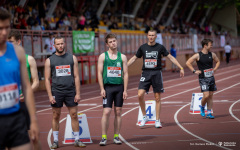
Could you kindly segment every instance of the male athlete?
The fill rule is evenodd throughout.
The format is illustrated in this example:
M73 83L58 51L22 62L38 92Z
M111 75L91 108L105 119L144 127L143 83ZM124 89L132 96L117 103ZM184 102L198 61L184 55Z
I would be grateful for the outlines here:
M32 89L27 76L26 61L24 49L20 46L11 44L7 41L10 30L10 26L11 14L6 10L0 7L0 69L1 67L0 76L0 138L0 149L4 149L6 148L10 149L27 150L31 149L30 141L28 136L26 120L24 114L19 110L20 106L19 102L20 98L19 92L21 86L24 94L30 118L30 137L33 142L37 144L39 136L39 131L36 118L35 111L35 102Z
M211 111L213 104L213 92L217 90L215 82L214 73L218 68L220 64L220 62L218 58L214 52L210 52L210 51L212 47L213 41L209 39L205 39L201 41L202 47L202 51L195 54L186 62L186 64L191 71L199 76L199 82L201 90L202 93L203 91L203 97L201 103L201 109L200 107L201 112L202 113L200 113L202 117L205 117L205 105L207 102L207 114L206 118L213 119L214 119L214 117L211 113ZM192 65L192 64L195 60L197 62L198 70L195 70ZM215 67L213 69L213 61L217 62L216 63Z
M26 54L26 65L28 73L28 77L30 81L32 78L32 88L33 92L36 91L39 85L39 81L37 71L37 67L35 59L31 56ZM30 122L29 113L28 113L26 105L24 101L24 97L21 89L20 91L20 108L23 113L24 113L25 117L26 117L27 129L30 130ZM10 42L14 44L19 45L21 44L21 35L19 31L15 30L11 30L9 35L8 36L8 42ZM33 143L34 147L34 149L40 149L40 143Z
M139 102L143 116L143 118L139 125L141 127L145 126L145 124L148 120L146 113L145 108L144 94L149 91L150 86L152 85L156 103L156 116L155 127L157 128L161 128L162 126L160 120L160 107L161 109L160 94L164 92L161 68L161 60L162 56L167 56L170 60L171 61L180 68L180 77L184 77L184 71L182 67L174 57L170 54L168 52L164 46L155 42L156 38L157 38L156 31L154 30L149 30L147 35L148 41L148 42L140 46L140 47L137 52L128 62L128 66L129 66L134 63L137 59L143 57L143 62L142 73L138 89L138 96Z
M52 107L53 115L52 125L54 141L52 147L50 148L55 149L59 147L58 142L59 122L61 111L62 106L63 108L63 102L68 107L69 113L71 117L73 131L75 139L74 145L77 147L86 147L86 145L82 143L79 139L79 126L78 117L77 113L78 109L77 105L80 100L80 83L78 69L78 63L77 58L73 55L65 52L65 45L63 37L56 37L54 40L54 46L57 52L47 59L45 63L45 83L50 102ZM52 78L52 86L50 83L50 78Z
M102 53L99 57L98 64L98 79L101 91L101 95L103 98L103 114L101 123L102 125L102 139L99 144L101 145L99 146L105 146L107 142L107 130L109 126L109 118L111 113L113 101L114 103L114 110L115 114L114 125L114 140L113 140L115 144L119 144L123 143L119 140L119 134L121 126L121 115L123 103L123 101L127 99L128 72L127 61L127 60L126 56L117 51L117 42L116 35L114 34L108 34L105 39L106 44L109 48L107 52Z

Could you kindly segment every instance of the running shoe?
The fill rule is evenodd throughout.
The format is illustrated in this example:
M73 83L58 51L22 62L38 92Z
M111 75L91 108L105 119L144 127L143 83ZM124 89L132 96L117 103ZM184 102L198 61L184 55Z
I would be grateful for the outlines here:
M201 108L201 113L200 113L202 117L205 117L205 109L202 105Z
M213 117L211 113L209 113L206 117L207 118L212 119L216 118L214 116Z
M86 145L84 143L79 140L75 140L74 145L76 147L86 147Z
M115 137L113 141L114 141L114 143L118 145L122 144L122 143L119 139L119 137Z
M107 140L104 138L103 137L99 144L101 146L106 146Z
M158 128L162 128L162 126L160 120L156 120L155 123L155 127Z
M55 149L59 148L58 141L54 141L51 147L51 149Z
M147 116L143 116L143 119L139 125L140 127L144 127L146 122L148 122L148 120Z

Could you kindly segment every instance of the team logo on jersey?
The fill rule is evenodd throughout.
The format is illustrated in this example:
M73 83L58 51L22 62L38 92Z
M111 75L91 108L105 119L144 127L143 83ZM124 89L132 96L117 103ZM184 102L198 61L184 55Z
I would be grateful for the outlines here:
M211 59L211 57L208 58Z
M121 67L121 63L119 62L117 62L117 67Z
M154 51L148 52L146 50L146 58L156 58L154 59L158 58L158 51Z

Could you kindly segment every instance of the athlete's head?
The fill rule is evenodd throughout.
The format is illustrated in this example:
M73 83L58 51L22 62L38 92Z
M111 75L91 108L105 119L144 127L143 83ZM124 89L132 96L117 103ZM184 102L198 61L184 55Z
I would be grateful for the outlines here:
M106 45L112 50L118 49L117 48L117 39L115 34L111 33L109 34L105 37L105 39Z
M154 30L149 30L147 35L148 39L149 44L150 43L154 43L157 37L157 32Z
M210 39L203 39L201 43L202 44L202 48L204 48L208 50L210 50L212 47L213 41Z
M7 41L8 35L10 31L10 26L11 14L5 9L0 7L0 45L5 43Z
M14 44L19 45L20 45L21 41L21 35L19 31L15 30L11 30L8 36L8 41Z
M56 52L61 54L62 53L65 51L65 46L64 39L61 37L56 37L54 40L54 46L56 50Z

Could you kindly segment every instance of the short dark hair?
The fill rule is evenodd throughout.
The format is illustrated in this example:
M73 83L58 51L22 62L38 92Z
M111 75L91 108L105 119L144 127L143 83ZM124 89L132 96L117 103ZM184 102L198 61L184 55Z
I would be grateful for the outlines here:
M176 44L171 44L172 49L175 45Z
M114 38L117 39L117 36L115 34L111 33L107 34L107 36L105 38L105 43L108 43L108 39L110 38Z
M13 37L14 37L16 41L21 40L21 35L19 31L17 30L11 30L8 36L8 39L12 38Z
M148 33L151 32L155 32L156 35L157 33L157 31L152 29L148 31Z
M208 45L209 42L213 43L214 42L210 39L204 39L201 41L202 47L203 49L204 45Z
M11 14L4 8L0 7L0 20L5 20L7 19L11 20Z
M63 37L59 36L58 36L54 38L54 43L55 45L55 40L58 39L63 39Z

